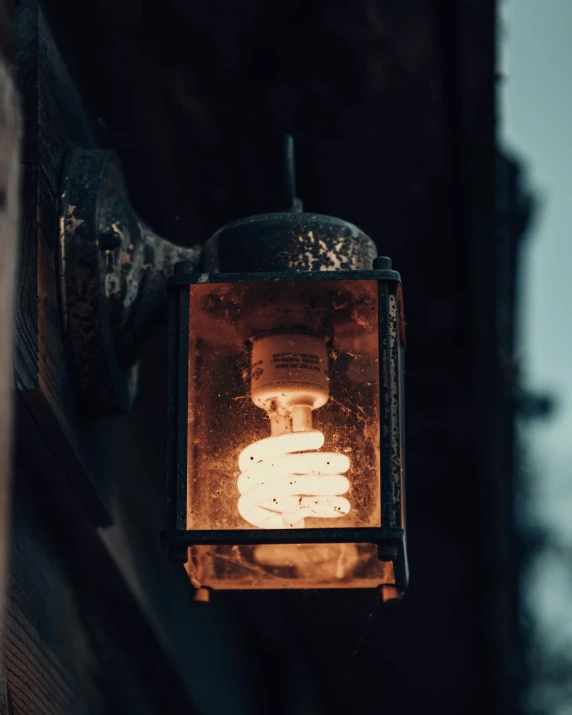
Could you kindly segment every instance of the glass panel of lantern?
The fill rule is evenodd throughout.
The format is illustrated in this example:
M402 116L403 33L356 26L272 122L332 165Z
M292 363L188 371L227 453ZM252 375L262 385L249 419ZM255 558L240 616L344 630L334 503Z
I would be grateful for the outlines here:
M171 330L182 336L172 354L180 369L172 364L171 390L178 390L180 418L177 455L180 486L178 506L170 499L171 526L187 532L189 548L186 568L194 585L225 589L367 587L396 583L393 562L379 559L378 547L391 526L396 534L403 531L401 442L398 306L400 293L398 280L380 282L377 271L312 274L191 275L178 277L179 304L172 309ZM398 489L380 488L389 470Z

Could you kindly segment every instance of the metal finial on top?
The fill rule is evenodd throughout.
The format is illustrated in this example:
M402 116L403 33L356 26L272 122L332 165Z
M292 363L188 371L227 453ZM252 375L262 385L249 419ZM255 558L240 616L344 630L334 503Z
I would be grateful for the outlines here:
M295 156L294 155L294 138L290 135L286 135L284 139L283 162L284 160L284 181L286 194L287 210L294 212L303 212L303 204L301 199L296 194Z

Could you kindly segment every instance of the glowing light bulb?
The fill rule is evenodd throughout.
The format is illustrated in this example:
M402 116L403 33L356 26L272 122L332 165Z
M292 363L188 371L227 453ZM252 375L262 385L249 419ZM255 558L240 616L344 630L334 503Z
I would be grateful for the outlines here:
M241 495L238 505L239 512L243 518L255 526L268 529L303 528L305 517L335 518L347 515L352 507L344 496L350 489L349 479L344 475L351 466L348 456L334 452L318 452L325 442L323 433L312 428L312 410L326 403L329 396L329 382L326 347L322 340L306 333L278 333L254 340L252 355L251 393L254 403L269 414L272 435L248 446L239 455L240 474L237 487Z

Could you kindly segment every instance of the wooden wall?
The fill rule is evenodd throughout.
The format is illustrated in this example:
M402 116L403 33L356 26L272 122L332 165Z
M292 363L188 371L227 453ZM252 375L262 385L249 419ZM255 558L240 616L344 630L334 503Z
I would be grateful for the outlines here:
M15 87L7 61L8 49L6 41L8 25L7 8L0 3L0 630L3 624L4 603L9 551L10 508L13 417L12 361L13 357L13 314L19 231L20 205L20 141L21 131L19 107ZM3 670L0 663L0 703L4 699Z
M16 188L17 124L5 109L13 107L5 78L0 100L0 142L9 143L10 151L0 156L0 189L5 185L5 156L15 181L8 186L8 213L0 208L0 228L3 244L1 270L18 279L15 311L9 302L10 280L0 280L3 301L0 322L3 341L15 312L16 454L5 625L3 685L0 712L10 715L79 715L97 713L259 713L253 688L245 687L246 663L240 667L241 645L216 609L192 608L188 578L170 565L159 543L162 508L162 467L152 473L138 456L129 417L89 422L76 407L68 375L59 301L57 203L62 166L70 145L94 146L93 137L81 103L38 3L20 2L12 17L15 80L22 98L24 138L21 156L22 190L22 224L18 270L16 274ZM7 432L2 411L0 439L2 527L7 524L5 489ZM8 352L1 342L2 396L6 394ZM11 228L9 245L4 230L8 220ZM10 401L2 399L0 408L7 411ZM222 674L226 687L218 687Z

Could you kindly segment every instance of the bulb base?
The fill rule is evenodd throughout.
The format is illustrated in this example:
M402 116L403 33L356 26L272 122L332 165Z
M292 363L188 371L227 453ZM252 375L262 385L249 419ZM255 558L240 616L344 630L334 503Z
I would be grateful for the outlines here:
M284 332L253 339L251 362L251 396L254 404L266 411L270 418L273 435L294 431L303 431L312 429L312 410L325 405L329 398L328 354L324 340L308 333Z

